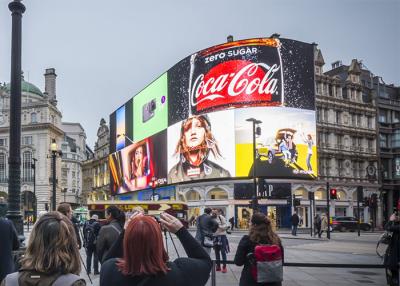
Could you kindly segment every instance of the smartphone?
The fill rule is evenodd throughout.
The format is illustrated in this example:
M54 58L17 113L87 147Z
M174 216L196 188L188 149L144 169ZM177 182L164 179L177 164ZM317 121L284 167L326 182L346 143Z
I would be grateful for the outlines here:
M154 118L156 107L156 99L152 99L152 100L143 105L142 110L142 122L144 123L151 119L153 116Z

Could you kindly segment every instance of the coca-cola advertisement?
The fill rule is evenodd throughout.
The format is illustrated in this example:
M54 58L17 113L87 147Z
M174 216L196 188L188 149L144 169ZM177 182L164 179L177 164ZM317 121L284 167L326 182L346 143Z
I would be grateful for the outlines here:
M169 126L184 119L193 114L197 114L230 108L242 108L260 106L274 106L291 107L315 110L314 80L313 45L288 39L258 38L227 43L209 48L198 52L182 60L168 71L169 117Z
M261 178L315 179L317 175L317 159L315 121L314 58L314 45L288 39L272 38L256 38L221 44L196 52L180 61L147 86L127 103L124 110L120 109L111 114L110 119L112 145L111 152L121 150L110 157L110 168L115 170L112 180L114 193L134 191L149 188L149 182L154 176L160 185L175 184L208 180L225 180L250 178L254 175ZM253 128L249 118L258 119L256 142L253 142ZM256 144L256 161L253 160L253 143ZM141 153L143 159L138 158L134 160L136 152Z

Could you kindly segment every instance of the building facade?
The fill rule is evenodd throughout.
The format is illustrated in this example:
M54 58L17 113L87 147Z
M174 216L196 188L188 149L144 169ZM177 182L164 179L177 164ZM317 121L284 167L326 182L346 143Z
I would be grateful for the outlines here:
M81 206L82 186L83 183L82 178L83 177L82 166L83 162L87 160L86 145L86 135L82 126L78 123L70 123L62 122L62 128L64 132L64 139L61 144L62 157L61 176L61 183L62 201L67 202L74 206Z
M35 85L26 81L22 78L21 89L22 93L21 120L22 128L21 135L21 203L22 213L25 217L33 215L35 196L36 195L38 212L51 208L52 186L52 163L50 146L54 139L59 149L66 138L63 129L62 118L62 114L57 106L56 87L56 75L54 67L45 70L45 91L43 92ZM10 88L9 84L3 84L0 88L0 196L8 197L8 163L9 148ZM57 184L56 189L56 197L57 203L62 202L61 170L63 158L57 156L56 161L56 178L61 180L56 180ZM35 175L36 181L34 186L34 177Z
M379 148L379 165L378 170L379 180L381 187L381 196L383 200L383 217L387 221L395 209L400 209L400 121L400 87L395 87L393 84L387 85L380 76L373 76L372 84L376 95L377 105L378 123L377 127Z
M104 119L100 119L100 125L97 132L97 141L96 141L93 155L83 163L83 193L82 197L85 205L89 199L91 201L102 200L107 200L111 199L110 190L110 174L108 165L109 145L109 128Z
M301 198L301 204L299 211L306 219L306 225L311 223L308 204L308 192L314 192L317 213L326 212L327 181L330 188L337 189L339 199L331 202L330 216L358 216L357 203L357 187L363 187L363 197L370 197L374 194L379 195L379 189L377 172L378 164L377 147L376 102L373 96L372 88L363 84L361 80L363 71L360 62L354 59L349 65L344 65L339 62L334 63L330 71L324 72L323 68L325 63L321 51L316 48L315 53L316 112L319 179L311 184L293 184L293 192L295 196ZM360 204L360 218L366 222L371 222L379 227L382 223L382 204L380 199L375 207Z

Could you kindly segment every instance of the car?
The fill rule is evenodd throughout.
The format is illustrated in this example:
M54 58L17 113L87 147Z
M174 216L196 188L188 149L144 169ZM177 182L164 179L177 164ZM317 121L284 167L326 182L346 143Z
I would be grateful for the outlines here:
M342 232L347 231L354 231L358 230L357 218L353 217L345 216L337 216L332 218L332 230L334 231L338 231ZM368 231L371 229L371 225L368 223L361 222L360 225L360 229L364 231Z
M284 159L283 154L279 146L282 141L288 137L293 138L296 130L289 128L284 128L278 130L274 138L270 138L270 140L264 144L258 143L256 147L256 157L263 157L267 158L269 163L272 164L274 158L279 158ZM293 163L297 161L298 153L295 144L293 143L294 147L291 152L291 162Z

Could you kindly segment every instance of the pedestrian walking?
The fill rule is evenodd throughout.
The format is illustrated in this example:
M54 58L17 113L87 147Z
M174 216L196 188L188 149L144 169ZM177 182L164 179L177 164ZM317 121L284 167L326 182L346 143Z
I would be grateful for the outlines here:
M384 260L384 264L386 268L386 273L387 281L388 285L393 286L399 286L400 251L400 219L396 210L390 217L388 222L385 227L385 230L392 233L392 237L391 238L385 254Z
M292 233L293 236L297 236L297 229L300 221L299 217L295 211L291 217Z
M101 227L98 221L98 217L95 213L90 220L86 221L83 227L83 235L84 247L86 251L86 255L87 275L91 274L92 257L93 259L93 267L94 275L99 275L99 263L96 248L97 240L99 232Z
M14 266L12 255L12 251L19 249L19 242L17 233L12 221L4 218L0 218L0 234L1 232L0 239L0 281L2 281L6 275L15 271Z
M233 231L235 223L234 225L234 217L231 217L229 220L230 225L231 227L231 231Z
M71 205L68 203L63 202L57 207L57 211L66 216L71 221L72 225L73 225L77 243L79 249L81 249L82 245L82 243L79 232L79 225L76 223L74 223L75 218L73 218L73 213Z
M125 230L125 234L123 244L123 259L112 258L108 260L102 265L100 277L100 286L117 285L121 286L140 285L153 286L157 285L170 286L184 286L188 285L201 286L207 283L212 265L212 261L206 252L187 230L178 219L165 213L160 215L160 221L163 228L170 232L175 233L185 250L188 257L175 259L174 261L168 261L168 255L163 245L163 239L161 229L157 222L153 217L136 214Z
M59 212L51 212L44 215L34 224L25 254L21 261L21 269L17 272L7 275L0 286L17 285L38 285L43 286L60 285L81 286L86 285L86 281L78 276L81 270L80 257L75 235L70 235L74 230L71 220Z
M211 250L213 246L213 236L214 232L218 229L218 223L214 220L212 219L211 215L212 209L210 208L205 208L204 210L204 214L203 214L197 218L196 224L197 228L195 237L203 247L210 256Z
M318 235L319 238L321 238L321 218L319 214L316 214L316 215L314 219L314 236Z
M217 230L214 234L214 249L216 260L216 271L222 271L222 273L227 273L226 263L227 257L227 253L230 252L228 239L227 238L226 231L229 227L226 222L226 218L223 215L223 211L220 209L212 211L212 215L213 219L217 222L218 226ZM221 267L221 261L222 263L222 270ZM222 255L222 261L220 260Z
M98 237L96 245L97 252L99 261L102 263L104 262L106 257L109 250L120 235L123 229L125 222L125 215L120 209L115 206L109 206L106 210L106 217L108 224L101 227Z
M328 219L325 213L322 214L321 223L321 229L319 237L321 237L323 232L325 231L327 234L328 228Z
M249 234L243 236L238 245L236 254L234 259L234 263L239 266L244 266L242 270L239 285L242 286L262 285L275 286L281 285L281 282L269 283L265 283L263 284L257 283L252 274L252 267L255 265L251 258L255 251L256 246L261 245L274 245L280 248L282 255L282 265L283 263L283 246L279 237L272 229L270 220L262 213L255 213L251 219L251 224Z

